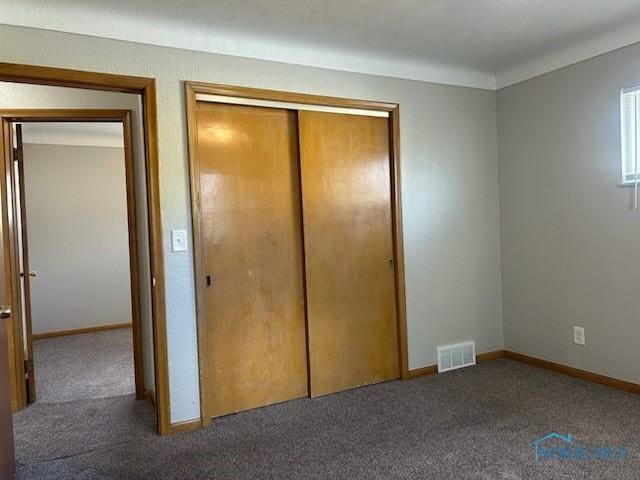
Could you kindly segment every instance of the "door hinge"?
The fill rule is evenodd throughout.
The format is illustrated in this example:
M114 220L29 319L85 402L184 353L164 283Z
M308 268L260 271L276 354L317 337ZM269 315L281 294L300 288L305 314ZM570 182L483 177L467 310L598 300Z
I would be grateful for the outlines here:
M20 155L19 157L19 152L17 148L13 148L13 160L15 161L19 161Z
M24 368L25 374L28 374L33 371L33 360L29 360L24 360Z

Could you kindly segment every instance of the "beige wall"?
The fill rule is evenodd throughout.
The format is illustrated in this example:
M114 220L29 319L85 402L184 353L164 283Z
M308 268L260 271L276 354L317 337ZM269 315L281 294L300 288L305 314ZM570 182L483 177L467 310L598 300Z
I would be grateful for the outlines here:
M124 149L110 147L24 144L25 189L30 268L39 274L31 282L32 327L34 333L41 333L119 323L131 322L131 303L127 211L124 160Z
M0 108L85 108L130 110L132 115L132 135L134 155L134 167L136 179L136 218L138 225L137 235L140 282L139 286L144 378L145 389L154 389L155 380L154 375L153 333L151 307L150 261L149 257L146 197L145 163L143 140L143 132L140 99L138 95L70 88L0 82Z
M497 140L495 108L495 92L319 69L29 29L0 26L2 41L1 61L147 76L157 78L159 126L160 183L164 241L171 422L199 417L199 396L192 252L174 253L170 251L170 229L190 229L189 193L183 80L195 80L345 97L397 102L401 105L401 140L404 229L410 368L436 364L436 345L471 339L476 340L479 353L502 348L497 167Z
M619 96L621 88L640 83L640 44L613 52L498 91L498 109L500 198L502 227L502 265L505 347L511 350L634 382L640 382L640 214L631 210L631 189L617 187L620 177L620 111ZM586 346L573 345L573 325L586 328Z

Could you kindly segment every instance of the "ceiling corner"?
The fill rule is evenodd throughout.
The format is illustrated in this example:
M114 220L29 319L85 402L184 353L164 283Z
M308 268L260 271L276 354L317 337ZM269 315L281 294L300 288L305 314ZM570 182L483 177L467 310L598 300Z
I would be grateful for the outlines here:
M496 89L499 90L530 79L613 51L640 42L640 21L633 24L602 35L596 36L584 41L580 42L552 51L537 55L503 69L495 72L496 84Z

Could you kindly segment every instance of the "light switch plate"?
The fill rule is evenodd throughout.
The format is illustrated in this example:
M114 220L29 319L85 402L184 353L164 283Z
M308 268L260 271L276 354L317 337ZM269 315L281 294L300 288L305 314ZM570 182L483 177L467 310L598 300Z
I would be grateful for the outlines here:
M187 251L187 234L186 230L171 230L172 248L172 252L183 252Z

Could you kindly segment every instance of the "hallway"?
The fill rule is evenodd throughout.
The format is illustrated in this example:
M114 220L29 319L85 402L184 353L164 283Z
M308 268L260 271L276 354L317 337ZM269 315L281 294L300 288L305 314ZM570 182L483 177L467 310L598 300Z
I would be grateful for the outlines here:
M135 400L135 391L132 328L120 328L104 331L39 339L34 341L34 355L37 391L37 401L14 415L14 430L17 451L18 471L27 478L103 478L102 474L92 469L69 470L72 459L96 452L115 452L119 446L129 443L145 443L144 438L157 438L155 431L155 415L149 402Z
M35 363L37 403L57 403L127 395L135 393L132 328L120 328L106 331L34 340L34 359Z

